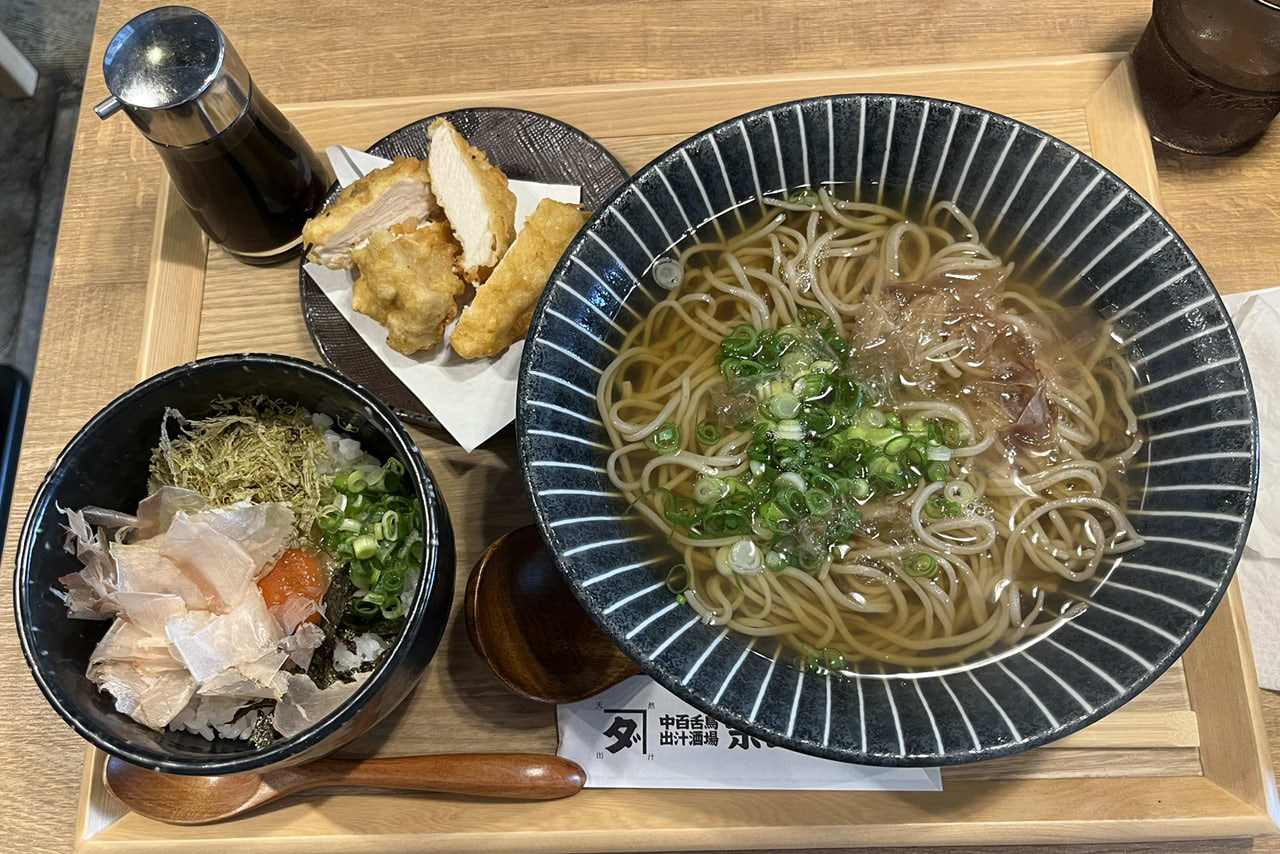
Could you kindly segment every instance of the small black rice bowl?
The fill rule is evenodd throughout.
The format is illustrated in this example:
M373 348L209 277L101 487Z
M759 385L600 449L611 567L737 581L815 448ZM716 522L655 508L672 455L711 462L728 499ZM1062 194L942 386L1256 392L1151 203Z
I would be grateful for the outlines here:
M404 699L417 682L443 636L452 601L455 561L453 535L444 503L415 443L390 410L361 388L329 370L308 362L276 355L244 354L209 358L182 365L151 378L118 397L91 419L62 451L36 493L19 540L14 581L15 613L22 648L35 680L54 709L85 739L108 753L139 766L170 773L204 775L236 773L298 763L323 756L370 728ZM91 652L111 621L70 619L57 593L59 577L79 570L79 560L63 550L64 518L58 509L92 505L131 512L146 493L149 463L166 407L173 407L192 419L207 415L215 398L260 395L293 403L330 416L351 429L364 448L379 459L398 458L424 509L424 550L422 574L403 632L377 669L343 705L309 729L259 750L243 740L207 739L195 734L151 730L114 709L112 696L99 690L85 675Z

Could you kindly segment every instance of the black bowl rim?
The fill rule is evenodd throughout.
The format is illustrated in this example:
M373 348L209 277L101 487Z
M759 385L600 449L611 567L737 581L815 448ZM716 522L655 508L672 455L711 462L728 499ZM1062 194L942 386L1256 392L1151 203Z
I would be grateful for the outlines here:
M437 112L409 122L377 140L364 149L364 153L371 153L371 149L389 142L415 125L457 113L515 113L529 115L548 121L580 136L606 156L625 178L623 186L630 180L630 174L614 154L594 137L573 125L549 115L533 110L495 105L473 107L461 107ZM300 307L307 330L312 342L326 365L335 371L340 371L315 327L311 313L307 310L305 292L307 283L311 278L306 271L307 258L305 251L299 262L299 277L298 290ZM393 407L389 407L399 418L425 430L430 430L454 442L451 434L430 416ZM335 178L326 192L323 210L328 209L336 199L336 195L342 188Z
M17 550L14 577L15 620L26 664L45 698L55 710L81 737L105 752L135 765L168 773L194 775L230 774L255 770L286 761L333 736L384 686L393 672L405 661L413 637L422 631L428 603L439 583L443 541L440 527L449 525L437 488L417 446L391 410L358 385L325 366L289 356L263 353L241 353L215 356L183 363L149 378L118 395L81 427L59 454L37 489L25 518ZM293 369L328 383L367 407L387 433L397 453L408 463L414 474L412 481L423 503L425 520L436 532L442 545L423 554L423 575L416 592L412 616L387 658L345 702L315 725L292 737L276 739L269 747L236 755L184 760L124 742L83 723L72 704L50 682L36 663L35 644L30 627L27 591L36 521L32 511L49 501L48 491L70 452L95 428L127 403L178 376L195 374L224 365ZM452 601L452 585L442 592ZM434 655L438 639L427 658Z
M1225 330L1238 353L1252 421L1251 478L1246 515L1227 570L1202 615L1147 674L1075 722L1038 732L1012 744L919 758L871 754L857 749L834 747L816 748L748 721L747 716L729 711L722 722L776 745L812 755L859 764L889 767L929 767L966 764L1011 755L1063 738L1103 718L1138 695L1169 669L1201 632L1224 597L1239 564L1255 511L1260 470L1260 445L1256 398L1247 362L1233 323ZM672 157L703 136L711 135L731 124L822 101L861 98L894 98L972 111L1006 121L1024 131L1075 154L1113 180L1157 219L1209 285L1217 306L1227 318L1231 317L1201 262L1159 210L1114 171L1058 137L1004 114L958 101L927 96L887 92L846 92L787 100L734 116L687 136L639 168L609 199L602 203L566 249L548 281L557 281L570 266L570 261L605 214L650 167ZM660 668L591 604L582 587L575 582L562 555L553 549L556 566L575 596L596 623L640 669L667 690L701 710L709 704L700 695ZM527 440L527 407L516 406L517 449L525 487L545 543L553 542L551 526L533 486ZM533 347L524 348L518 379L518 401L527 399ZM529 323L531 333L540 329L553 288L545 289Z

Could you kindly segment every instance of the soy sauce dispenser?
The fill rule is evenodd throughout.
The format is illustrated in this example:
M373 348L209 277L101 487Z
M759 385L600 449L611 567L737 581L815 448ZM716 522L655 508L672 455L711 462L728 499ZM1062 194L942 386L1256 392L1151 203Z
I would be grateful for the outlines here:
M189 7L169 6L147 11L125 24L110 41L104 57L104 74L111 96L94 108L102 120L122 109L154 145L181 197L212 242L243 263L268 266L296 255L301 251L301 227L321 206L330 181L327 171L308 143L262 92L256 89L247 68L218 26L206 15Z

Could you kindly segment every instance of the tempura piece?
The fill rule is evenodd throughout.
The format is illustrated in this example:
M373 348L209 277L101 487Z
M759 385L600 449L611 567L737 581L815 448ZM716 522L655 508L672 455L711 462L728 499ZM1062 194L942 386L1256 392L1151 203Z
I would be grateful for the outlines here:
M302 233L304 240L312 246L307 256L312 260L332 269L351 268L351 252L366 245L371 233L388 229L396 225L425 222L437 216L441 210L432 191L426 163L414 158L397 158L391 165L374 171L343 189L335 203L305 224Z
M450 340L451 347L464 358L495 356L524 336L529 326L534 308L564 250L588 218L588 214L575 206L545 198L525 223L516 240L485 283L477 287L475 299L464 309Z
M514 222L516 202L503 172L491 164L484 152L470 145L447 120L437 119L430 127L428 167L434 191L462 250L461 267L464 277L474 285L485 281L515 238Z
M445 327L457 316L456 299L466 286L454 271L457 248L450 238L448 225L442 222L428 224L397 237L392 232L376 232L370 238L368 246L351 254L361 273L353 286L352 308L370 317L388 329L387 344L405 356L433 347L442 340Z

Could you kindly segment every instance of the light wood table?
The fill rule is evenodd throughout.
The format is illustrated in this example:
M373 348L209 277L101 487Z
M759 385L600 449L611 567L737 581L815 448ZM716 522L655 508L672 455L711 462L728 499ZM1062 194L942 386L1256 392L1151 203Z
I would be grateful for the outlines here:
M206 0L200 6L225 28L265 93L288 103L581 84L861 67L1125 50L1134 43L1150 11L1146 0L967 1L929 0L740 0L613 2L606 0L472 0L465 2L383 0L369 6L329 0ZM101 123L89 108L107 94L98 71L106 41L121 23L154 3L149 0L102 0L78 131L3 565L6 576L13 568L13 543L38 480L67 440L99 407L134 383L161 165L148 144L123 117ZM1272 131L1255 149L1237 158L1158 157L1166 213L1224 292L1276 284L1275 248L1280 247L1280 210L1274 190L1280 177L1280 131ZM84 745L44 703L22 660L6 595L0 643L0 851L59 852L69 850ZM1263 692L1274 763L1280 764L1280 696ZM1240 851L1249 843L1150 845L1152 851ZM1254 850L1280 853L1280 837L1255 841Z

